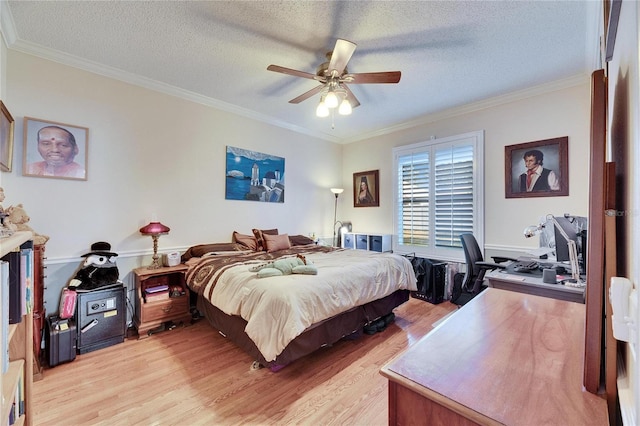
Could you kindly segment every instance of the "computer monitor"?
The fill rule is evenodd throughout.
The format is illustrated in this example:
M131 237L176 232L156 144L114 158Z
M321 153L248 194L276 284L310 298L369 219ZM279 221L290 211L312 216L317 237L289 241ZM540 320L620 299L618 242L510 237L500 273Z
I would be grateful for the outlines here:
M569 248L569 240L566 239L560 230L558 226L559 225L567 236L577 244L578 244L578 232L576 228L567 217L561 216L554 216L556 223L554 227L554 233L556 256L556 260L559 262L565 262L570 261Z
M557 226L559 225L570 240L574 241L576 245L576 249L581 273L584 273L586 269L586 256L587 238L586 225L587 219L583 217L565 215L563 216L554 216L555 221L554 228L555 249L556 253L556 260L560 262L566 262L570 261L569 242Z

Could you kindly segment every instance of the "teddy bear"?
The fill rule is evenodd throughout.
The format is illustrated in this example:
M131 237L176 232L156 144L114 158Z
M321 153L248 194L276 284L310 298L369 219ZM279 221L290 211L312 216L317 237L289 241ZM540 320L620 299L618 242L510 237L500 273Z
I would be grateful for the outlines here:
M317 275L318 272L316 267L302 255L298 254L296 257L292 257L280 259L251 267L248 271L253 272L257 272L257 278L295 274Z
M7 215L4 219L3 223L4 223L6 227L12 231L30 231L33 235L33 243L37 245L43 245L49 240L49 236L36 233L27 223L31 220L27 214L22 204L17 204L17 205L8 207L5 211Z
M84 254L85 260L74 277L68 284L68 288L77 291L89 291L119 283L119 271L115 259L119 254L110 251L112 246L107 242L101 242L91 244L91 252Z
M9 215L5 211L1 204L0 205L0 238L5 237L12 235L14 231L7 226L5 226L5 218ZM0 186L0 203L3 202L5 198L4 190Z

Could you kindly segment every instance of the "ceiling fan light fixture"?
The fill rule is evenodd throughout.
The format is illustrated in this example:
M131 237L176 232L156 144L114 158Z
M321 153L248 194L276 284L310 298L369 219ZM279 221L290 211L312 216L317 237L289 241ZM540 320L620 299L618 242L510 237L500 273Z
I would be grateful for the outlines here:
M316 70L315 74L276 65L269 65L266 70L309 79L321 84L290 100L289 103L296 104L319 94L321 98L315 114L319 117L334 116L335 110L341 115L350 115L355 107L359 107L360 103L354 94L347 86L347 84L373 84L396 83L400 82L401 72L395 71L360 73L349 74L347 66L356 48L356 44L345 39L337 39L334 49L326 54L327 61L321 64Z
M345 98L340 104L339 109L338 111L340 115L350 115L352 112L352 107L349 101Z
M316 111L316 115L319 117L327 117L329 114L329 109L324 101L321 101L318 105Z
M327 108L334 108L338 107L339 102L338 98L336 94L333 90L329 90L324 100L324 104L325 103Z

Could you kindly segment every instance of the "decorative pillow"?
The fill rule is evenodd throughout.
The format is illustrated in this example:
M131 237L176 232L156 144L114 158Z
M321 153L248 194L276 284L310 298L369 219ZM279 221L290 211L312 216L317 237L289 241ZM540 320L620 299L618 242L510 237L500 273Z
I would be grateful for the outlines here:
M278 235L278 230L277 228L265 230L255 229L255 227L252 231L257 241L257 251L261 251L265 250L264 237L265 234L270 235Z
M235 231L233 233L233 241L249 249L254 251L258 250L258 246L256 238L254 236L250 235L241 234Z
M264 234L264 247L267 252L272 252L280 250L283 250L291 248L290 242L287 234L276 235Z
M289 236L289 238L292 247L293 246L302 245L314 244L314 243L313 239L303 235L293 235Z
M224 251L239 251L246 250L246 247L236 243L213 243L209 244L202 244L193 246L188 248L182 256L182 262L186 261L193 257L201 257L207 253L211 252Z

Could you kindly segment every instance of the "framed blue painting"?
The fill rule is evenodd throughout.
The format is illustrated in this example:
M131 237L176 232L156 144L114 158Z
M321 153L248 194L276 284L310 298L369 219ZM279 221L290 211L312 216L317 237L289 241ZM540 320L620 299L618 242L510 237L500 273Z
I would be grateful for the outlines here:
M284 182L285 170L285 159L277 156L230 146L226 147L226 180L225 199L232 200L242 200L277 203L284 203L285 195L285 186Z

